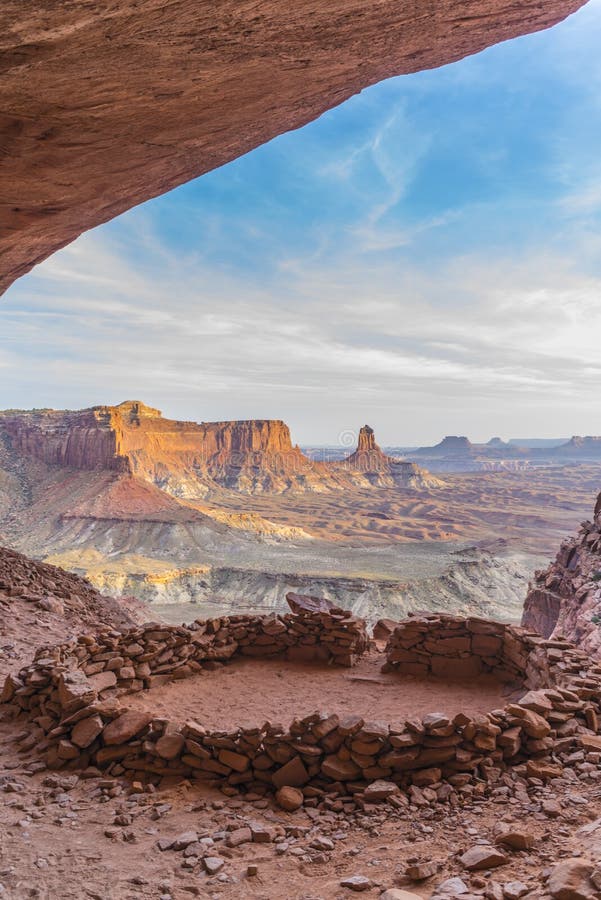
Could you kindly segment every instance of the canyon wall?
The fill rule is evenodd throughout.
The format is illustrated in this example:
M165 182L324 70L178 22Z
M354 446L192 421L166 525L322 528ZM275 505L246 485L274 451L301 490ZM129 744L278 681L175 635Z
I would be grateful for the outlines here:
M262 477L267 490L279 476L299 476L315 467L291 442L288 426L280 420L258 420L203 423L186 422L164 419L159 411L136 401L128 401L115 407L102 406L79 411L32 410L0 412L0 431L7 435L14 453L52 465L87 470L125 471L166 488L176 494L202 496L211 480L230 488L253 490Z
M439 0L434 4L418 0L400 4L382 0L301 0L293 5L267 0L243 4L232 0L200 5L192 0L143 0L97 5L78 0L36 4L7 0L2 5L0 111L0 151L4 175L0 189L0 292L36 264L86 230L237 157L281 133L303 125L369 85L391 76L441 66L504 40L553 25L583 5L583 0Z
M0 430L5 432L15 453L52 465L81 469L104 469L122 471L128 468L127 460L118 453L117 433L110 426L110 418L93 409L77 412L47 410L24 413L0 413Z
M52 465L85 470L102 470L125 472L143 479L180 499L199 499L219 487L245 493L320 492L370 486L438 487L442 483L415 464L386 457L376 446L368 451L359 450L344 462L335 464L319 463L308 458L292 443L288 426L282 420L251 420L197 423L163 418L161 412L138 401L127 401L117 406L100 406L78 411L33 410L0 412L0 437L7 436L14 453Z
M111 596L131 595L158 608L158 614L169 621L180 621L204 615L228 615L241 609L280 612L286 608L286 596L291 590L326 597L372 623L381 617L400 619L420 610L429 609L445 612L452 610L462 615L479 615L505 621L519 621L531 571L526 562L518 558L497 559L482 552L473 560L458 559L440 575L401 581L389 578L333 576L288 572L265 571L257 567L243 567L242 554L238 566L212 565L165 568L159 573L128 572L126 565L84 571L96 588ZM73 557L57 555L51 559L62 565L68 565Z
M601 658L601 493L597 499L592 521L583 522L577 536L565 542L561 547L556 558L546 570L537 572L525 601L522 625L535 629L545 637L563 637L579 645L596 658Z

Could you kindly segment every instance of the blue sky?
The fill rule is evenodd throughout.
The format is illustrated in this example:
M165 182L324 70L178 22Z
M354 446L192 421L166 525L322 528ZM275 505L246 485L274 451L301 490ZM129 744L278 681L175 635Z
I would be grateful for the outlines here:
M601 0L592 0L581 11L552 30L502 44L447 67L390 80L369 89L299 131L288 133L234 162L87 233L15 284L0 302L0 407L78 407L136 397L172 416L200 420L261 417L285 418L298 442L335 443L339 434L369 421L382 444L435 441L448 432L477 438L601 433L599 404L601 323Z

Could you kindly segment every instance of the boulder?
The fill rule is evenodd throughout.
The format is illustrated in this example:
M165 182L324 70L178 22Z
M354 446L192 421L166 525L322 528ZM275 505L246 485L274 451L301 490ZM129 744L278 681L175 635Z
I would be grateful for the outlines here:
M503 828L504 829L498 831L495 837L496 842L515 850L527 850L532 848L534 844L534 838L531 833L513 828Z
M322 773L335 781L350 781L358 778L361 774L361 769L351 760L342 760L335 755L329 755L323 762L321 768Z
M365 788L364 795L364 800L371 803L384 801L395 795L399 794L400 790L398 786L393 782L380 779L371 783Z
M581 859L566 859L554 867L549 877L547 886L553 900L594 900L597 894L589 878L593 868L591 864Z
M475 871L493 868L506 864L508 860L507 856L501 851L494 847L489 845L475 845L469 849L460 857L460 861L463 866L470 871Z
M64 710L70 712L92 702L96 698L96 694L90 682L83 672L79 670L76 670L61 674L58 686L58 698L60 703Z
M287 811L294 811L298 809L303 805L304 799L303 793L298 788L290 786L283 786L276 792L275 797L276 803L283 809Z
M117 682L117 678L115 672L111 671L103 671L88 677L88 680L94 690L98 693L116 686Z
M226 749L224 749L219 752L218 758L221 763L240 773L246 771L250 765L249 759L245 755Z
M528 759L526 768L528 777L537 778L544 780L561 777L564 768L558 763L554 763L549 760L541 759Z
M309 775L303 762L299 756L295 756L275 772L272 776L272 782L277 789L286 786L301 787L309 781Z
M355 892L362 892L368 890L372 887L372 883L370 879L362 875L355 875L342 879L340 883L341 887L346 887Z
M152 719L152 715L146 712L135 710L127 710L117 718L106 726L102 735L105 745L115 745L122 744L130 740L136 736L146 728Z
M184 738L180 733L174 732L162 736L156 743L155 747L158 755L167 760L171 760L177 758L180 754L184 746L185 742Z
M101 717L97 715L93 715L83 719L76 724L72 732L71 737L71 742L80 748L86 748L92 744L102 731L104 726Z

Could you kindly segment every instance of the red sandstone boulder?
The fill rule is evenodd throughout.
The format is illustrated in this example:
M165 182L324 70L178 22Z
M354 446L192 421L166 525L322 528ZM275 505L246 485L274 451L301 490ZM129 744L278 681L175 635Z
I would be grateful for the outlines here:
M530 737L536 739L540 739L546 737L550 732L551 728L547 720L542 716L532 710L523 707L517 704L509 704L506 708L507 712L521 720L520 724L524 732Z
M103 729L103 722L100 716L94 715L83 719L76 724L72 732L71 737L72 743L82 749L88 747L99 736Z
M163 759L170 760L177 758L180 754L184 746L184 737L180 734L175 732L163 735L157 742L155 746L157 752Z
M375 625L373 629L373 636L376 641L387 641L390 637L399 622L389 619L380 619Z
M548 888L553 900L594 900L598 895L589 879L593 868L591 864L580 859L568 859L555 866L548 880Z
M290 786L284 786L277 791L275 795L275 799L278 805L283 809L287 811L294 811L298 809L303 805L304 799L303 793L298 788Z
M58 688L58 698L60 703L64 710L71 711L90 703L96 698L96 694L90 682L83 672L79 670L63 673L60 677Z
M544 780L561 777L563 773L563 768L560 764L556 764L544 759L528 759L526 768L528 777Z
M297 614L310 613L329 613L333 610L338 608L334 603L326 599L307 595L302 595L292 592L290 592L285 596L289 606L293 613Z
M367 802L381 802L386 800L395 795L400 794L400 789L395 783L383 780L377 780L366 786L364 793L364 800Z
M89 676L88 679L92 687L97 693L101 693L103 691L116 686L117 682L117 677L114 671L105 671Z
M321 768L322 773L336 781L349 781L360 777L361 773L361 769L351 760L343 760L335 755L329 755L323 762Z
M299 756L295 756L272 775L272 782L277 789L286 786L297 787L301 787L309 781L309 775L303 762Z
M534 844L534 836L529 832L517 830L509 827L503 827L496 834L495 838L496 842L515 850L528 850L532 848Z
M139 734L149 724L152 719L152 715L143 711L133 710L128 710L105 727L103 734L103 740L106 745L117 745L122 744L130 740Z
M467 869L471 871L475 871L493 868L506 864L508 860L507 856L501 851L491 846L483 845L476 845L467 850L460 858L461 864Z
M224 765L229 767L240 773L244 772L249 768L250 762L248 758L242 754L227 749L223 749L219 753L218 757L220 762Z

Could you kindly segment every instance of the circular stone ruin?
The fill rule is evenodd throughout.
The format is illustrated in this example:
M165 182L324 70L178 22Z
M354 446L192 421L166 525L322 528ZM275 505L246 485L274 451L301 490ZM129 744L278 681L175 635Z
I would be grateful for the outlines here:
M288 595L292 612L285 615L232 615L179 626L148 624L123 633L106 629L36 653L34 662L6 680L0 701L31 726L21 738L23 749L36 748L52 768L102 770L112 775L156 782L167 776L218 781L232 789L263 793L286 786L300 787L311 798L326 792L376 799L384 792L408 793L415 802L447 800L453 788L482 794L510 768L531 778L544 779L561 775L563 758L577 750L600 755L601 668L567 642L546 640L517 627L481 619L436 614L415 616L399 623L380 622L373 631L377 640L368 640L365 622L324 600Z

